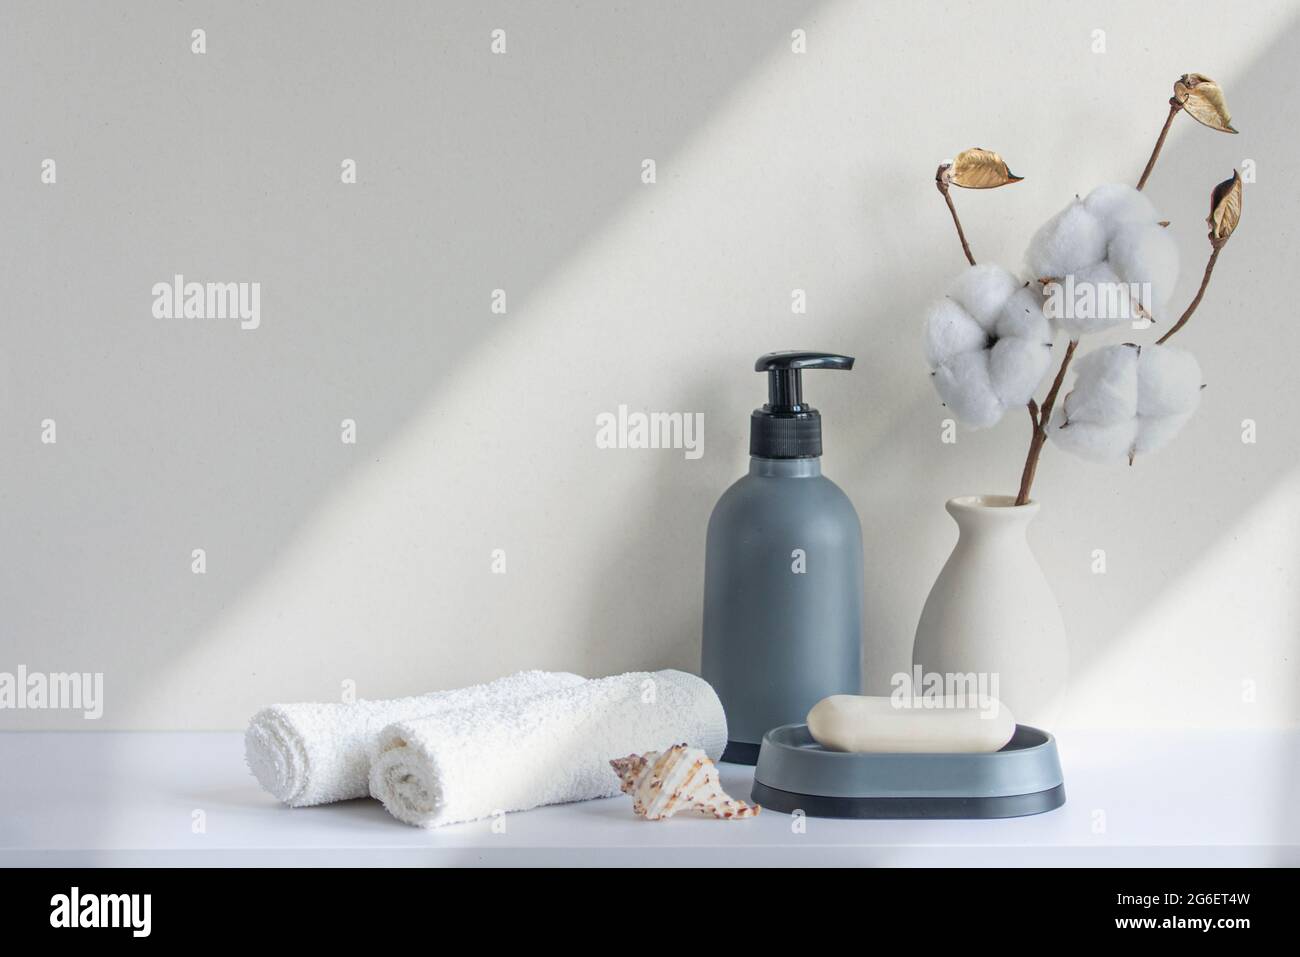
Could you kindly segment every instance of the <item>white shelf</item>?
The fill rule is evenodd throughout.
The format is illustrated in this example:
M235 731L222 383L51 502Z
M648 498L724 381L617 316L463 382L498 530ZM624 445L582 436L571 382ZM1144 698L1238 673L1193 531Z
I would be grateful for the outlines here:
M504 833L494 833L486 820L423 832L395 821L377 802L361 800L307 809L286 809L260 790L243 764L242 734L113 732L0 734L0 865L333 865L473 865L477 864L712 865L1300 865L1300 732L1110 731L1058 735L1067 795L1066 806L1040 816L992 821L857 821L807 819L805 833L794 833L789 816L766 811L752 821L724 822L686 816L656 823L635 819L624 797L508 814ZM748 797L752 769L722 765L723 783L734 796ZM205 832L192 831L196 810L203 813Z

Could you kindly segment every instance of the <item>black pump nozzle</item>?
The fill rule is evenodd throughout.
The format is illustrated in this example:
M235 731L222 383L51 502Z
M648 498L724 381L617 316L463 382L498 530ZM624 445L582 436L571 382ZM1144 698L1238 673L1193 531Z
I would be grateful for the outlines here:
M853 357L821 352L787 351L764 354L755 362L755 371L768 373L769 402L761 409L755 410L751 418L750 455L768 458L807 458L820 456L822 452L820 414L816 409L804 403L802 392L802 371L806 369L853 369Z
M798 412L804 409L802 397L802 369L836 369L851 370L855 360L851 357L828 353L797 351L766 353L755 362L755 371L769 373L769 400L766 410L777 412Z

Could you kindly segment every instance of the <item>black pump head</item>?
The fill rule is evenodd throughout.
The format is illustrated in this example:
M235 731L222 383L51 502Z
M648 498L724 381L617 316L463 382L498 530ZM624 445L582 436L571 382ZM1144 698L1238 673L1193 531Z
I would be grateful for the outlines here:
M751 415L750 455L766 458L813 458L822 455L820 412L804 402L802 392L802 371L806 369L852 369L854 362L852 357L821 352L787 351L764 354L755 362L755 371L768 373L769 402Z

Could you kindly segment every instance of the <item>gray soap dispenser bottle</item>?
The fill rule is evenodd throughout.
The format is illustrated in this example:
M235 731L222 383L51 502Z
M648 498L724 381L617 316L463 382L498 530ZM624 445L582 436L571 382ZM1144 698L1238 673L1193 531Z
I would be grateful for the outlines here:
M801 376L804 369L852 369L853 357L817 352L777 352L759 357L754 370L767 373L769 401L751 416L749 473L730 486L715 506L707 528L702 675L716 690L727 714L728 740L723 760L753 765L764 733L777 726L804 721L809 709L824 697L837 693L861 694L861 631L863 600L863 553L859 518L845 492L821 474L821 420L819 412L803 401Z

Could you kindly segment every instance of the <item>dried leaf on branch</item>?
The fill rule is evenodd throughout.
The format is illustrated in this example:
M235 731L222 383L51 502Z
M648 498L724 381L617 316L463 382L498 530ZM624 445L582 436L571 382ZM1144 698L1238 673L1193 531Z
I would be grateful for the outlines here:
M1215 81L1200 74L1184 74L1174 85L1174 98L1185 111L1200 123L1218 131L1236 134L1238 132L1231 124L1231 118L1222 89Z
M1016 176L1010 171L1006 162L996 152L981 148L971 148L961 152L947 169L946 176L949 182L959 187L971 189L991 189L1021 181L1023 177Z
M1238 172L1234 170L1233 176L1217 185L1212 192L1211 201L1211 211L1206 223L1210 226L1210 241L1217 245L1227 241L1240 221L1243 189L1243 184Z

